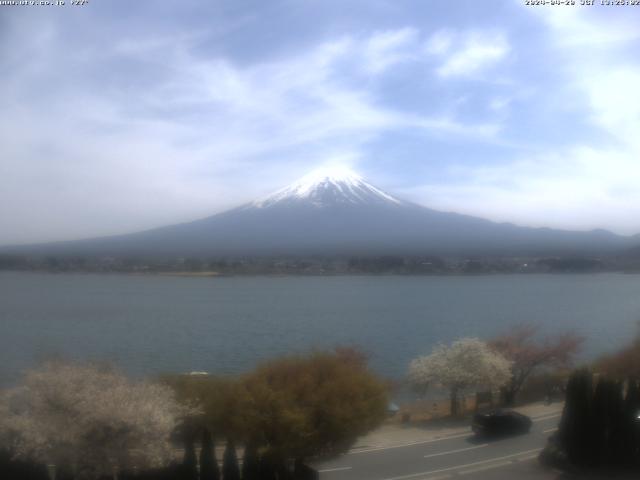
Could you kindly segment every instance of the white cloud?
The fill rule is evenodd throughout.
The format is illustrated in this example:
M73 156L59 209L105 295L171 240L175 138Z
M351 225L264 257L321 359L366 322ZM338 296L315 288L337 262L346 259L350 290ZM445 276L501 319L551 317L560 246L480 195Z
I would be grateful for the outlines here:
M524 15L538 16L548 35L533 29L527 33L553 47L543 68L556 61L544 85L527 81L527 73L542 73L527 63L518 38L507 30L482 29L481 18L473 31L456 28L455 22L427 37L413 27L360 30L295 48L292 41L261 60L247 59L211 45L207 32L177 34L152 28L127 31L95 29L76 50L47 49L50 44L65 44L72 30L43 16L40 24L33 18L27 28L18 21L7 23L0 65L5 73L0 101L4 115L0 117L0 217L3 222L0 243L60 239L123 232L198 218L257 197L321 164L346 162L356 169L367 164L366 153L374 140L400 151L406 146L385 144L385 133L411 130L412 141L422 134L439 149L447 142L471 141L469 158L453 163L459 150L441 151L440 164L450 160L450 171L430 184L406 191L416 200L435 207L520 223L587 228L602 226L629 233L640 231L638 190L640 107L638 89L640 70L633 46L640 32L624 14L580 13L590 9L524 9ZM549 114L548 128L579 128L574 125L554 125L554 112L580 111L581 118L602 132L600 137L573 131L574 145L541 147L555 142L545 129L507 138L520 116L544 111L535 103L543 94ZM504 78L506 65L511 84L497 83L495 77ZM432 82L425 72L429 67L441 81Z
M379 32L375 33L366 41L364 49L366 63L365 70L373 74L379 74L395 64L417 59L415 49L418 38L418 32L416 29L407 27L402 29Z
M316 166L336 158L360 159L365 143L386 131L405 128L421 129L430 134L490 138L499 130L494 124L464 124L453 116L408 114L380 104L375 95L362 84L359 74L374 79L401 62L414 61L419 38L416 29L404 28L357 36L343 36L293 55L258 63L238 64L223 56L210 57L195 52L200 35L147 35L140 33L113 42L100 42L100 49L91 49L89 42L79 53L56 54L46 49L35 49L26 39L20 42L25 61L8 73L2 100L6 107L0 125L4 154L1 160L0 216L4 223L0 243L51 240L126 232L197 218L249 200ZM47 42L62 42L61 32L47 27ZM52 77L58 82L55 91L36 88ZM111 76L111 71L125 64L124 76Z
M454 39L453 33L447 30L439 30L432 34L425 43L424 49L426 53L434 55L441 55L449 51L453 43Z
M494 111L499 113L503 112L507 110L512 101L512 98L500 97L495 97L490 100L489 104L489 108Z
M638 135L640 131L640 87L640 68L632 66L620 66L613 68L607 68L597 72L593 72L587 77L583 77L579 82L587 95L592 112L591 121L598 125L634 150L636 154L640 154L640 139Z
M635 180L640 177L640 163L615 150L604 150L581 147L573 147L565 151L528 156L503 165L485 166L464 169L452 167L450 174L457 180L449 183L443 182L407 190L406 195L441 210L454 211L517 224L586 230L597 228L609 228L623 234L638 234L640 211L640 191Z
M640 38L640 31L637 27L637 18L632 10L629 15L629 9L612 9L605 6L594 6L596 8L551 8L529 9L532 13L538 16L550 27L559 34L554 39L555 44L565 47L585 48L591 46L598 48L610 48L611 44L619 44Z
M603 133L601 137L585 136L568 146L543 149L533 146L534 154L522 150L514 160L463 167L451 164L449 172L451 180L406 190L416 200L444 210L451 210L519 224L581 229L606 228L625 234L640 233L640 141L637 133L640 129L640 71L630 39L638 37L640 31L627 28L629 22L624 16L615 18L590 16L577 9L530 9L542 19L549 30L548 42L553 42L559 57L555 81L559 93L564 92L590 113L586 120ZM498 111L504 109L509 97L499 96L490 101L489 106ZM549 118L548 128L579 128L573 125L561 125Z
M426 52L441 57L441 65L435 70L440 77L459 77L472 76L489 68L504 59L510 51L510 46L504 34L492 32L475 32L459 33L455 36L449 32L439 31L432 35L425 45Z

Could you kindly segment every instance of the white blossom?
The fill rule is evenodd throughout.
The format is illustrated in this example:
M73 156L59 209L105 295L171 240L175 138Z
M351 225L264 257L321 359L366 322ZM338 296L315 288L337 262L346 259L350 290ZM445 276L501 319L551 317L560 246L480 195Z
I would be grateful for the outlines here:
M161 465L169 460L171 453L170 436L187 411L177 403L172 390L167 387L145 382L133 383L118 373L95 367L53 363L48 363L41 368L27 373L23 385L4 393L0 399L0 441L19 457L69 467L80 478L97 478L119 468L136 465L140 467Z
M450 346L442 345L436 346L430 355L418 357L411 362L409 369L409 381L417 388L423 390L430 386L441 387L458 391L470 388L497 388L508 382L511 376L511 362L498 353L490 349L486 343L476 338L464 338L453 342Z

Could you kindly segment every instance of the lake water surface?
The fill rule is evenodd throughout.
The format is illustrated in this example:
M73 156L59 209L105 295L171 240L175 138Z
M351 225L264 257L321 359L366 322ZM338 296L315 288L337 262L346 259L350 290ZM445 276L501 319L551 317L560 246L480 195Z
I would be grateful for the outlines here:
M23 369L48 356L115 361L124 370L135 375L201 370L222 373L246 372L262 359L315 347L355 344L370 352L372 368L382 374L398 378L405 373L408 362L417 355L428 353L432 346L464 336L489 337L516 323L527 322L539 323L548 334L569 329L576 330L587 337L582 357L588 358L623 345L636 333L640 314L640 276L616 274L566 275L432 276L381 276L185 278L158 276L8 273L0 273L0 384L12 383Z

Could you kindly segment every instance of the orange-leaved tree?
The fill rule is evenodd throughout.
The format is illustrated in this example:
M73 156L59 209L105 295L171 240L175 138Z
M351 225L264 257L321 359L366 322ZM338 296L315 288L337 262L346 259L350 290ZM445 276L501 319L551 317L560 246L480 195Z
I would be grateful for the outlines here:
M306 355L293 355L266 362L245 378L244 383L250 406L247 413L253 434L257 437L252 440L259 444L281 462L287 459L294 459L299 463L310 457L326 457L346 452L357 438L377 426L385 417L388 405L387 385L367 369L365 357L353 349L346 348L328 352L316 352Z
M515 402L516 397L525 383L532 373L541 368L560 368L569 366L584 341L583 337L572 332L565 332L552 337L538 338L539 327L531 324L522 324L512 328L505 333L495 338L489 342L489 346L512 362L512 375L510 381L501 388L502 397L505 404L510 405Z

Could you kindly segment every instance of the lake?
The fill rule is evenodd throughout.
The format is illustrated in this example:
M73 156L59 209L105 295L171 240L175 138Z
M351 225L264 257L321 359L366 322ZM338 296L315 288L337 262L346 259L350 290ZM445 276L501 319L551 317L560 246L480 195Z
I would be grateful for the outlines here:
M616 274L573 275L415 276L250 277L203 278L159 276L11 273L0 273L0 384L14 383L22 370L49 356L113 361L135 377L165 372L206 371L225 374L247 371L261 360L296 351L340 345L358 345L371 355L371 365L378 373L401 379L411 358L428 353L435 344L466 336L488 338L515 324L529 321L540 325L547 334L572 329L588 337L581 357L590 358L623 345L636 334L640 317L640 276Z

